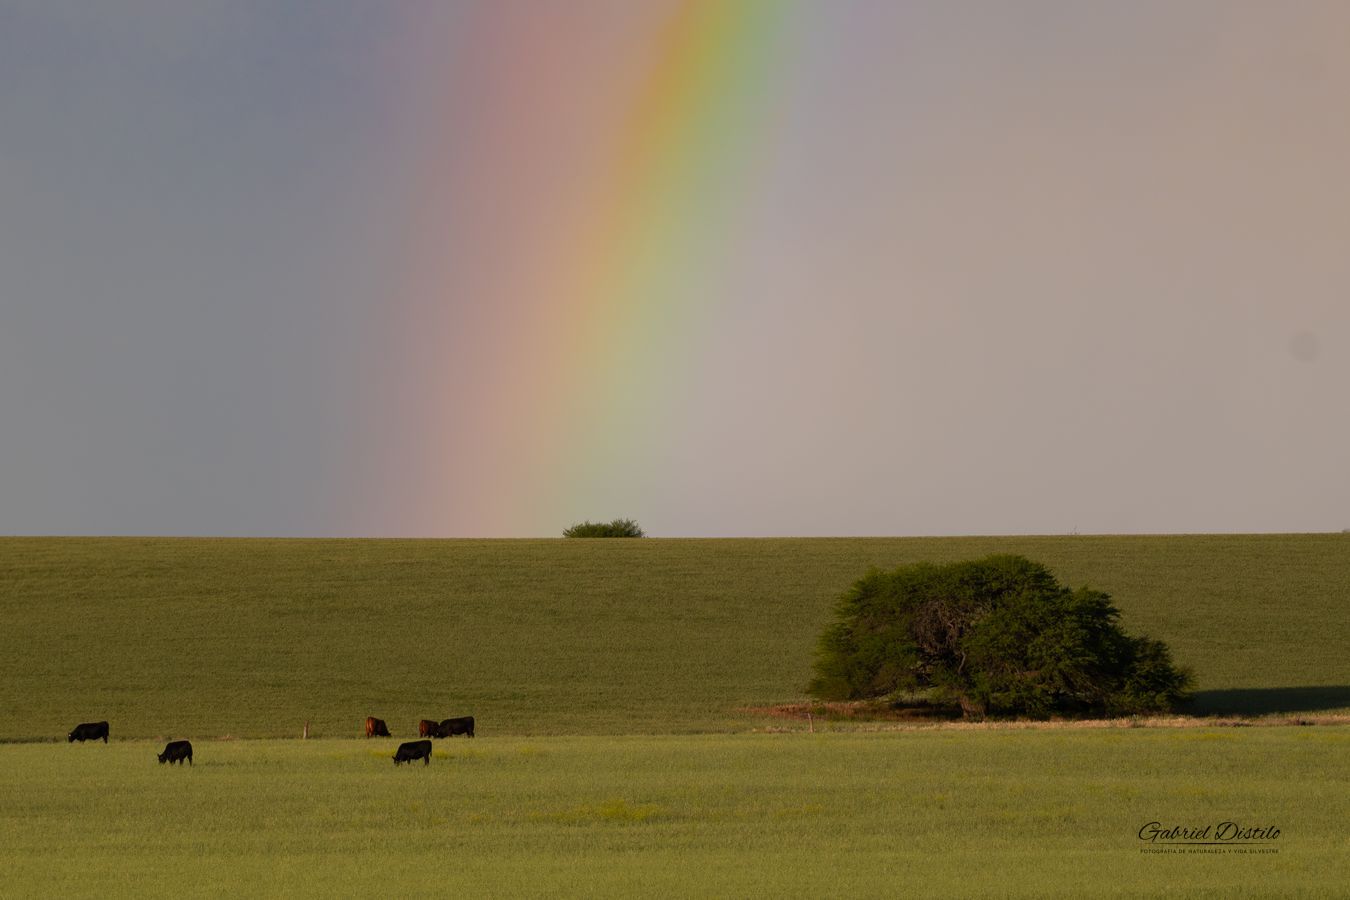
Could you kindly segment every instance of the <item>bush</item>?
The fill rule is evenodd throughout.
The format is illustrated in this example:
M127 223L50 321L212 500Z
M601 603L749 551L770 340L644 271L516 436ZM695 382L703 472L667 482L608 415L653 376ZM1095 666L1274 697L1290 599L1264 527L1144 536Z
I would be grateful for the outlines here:
M563 532L563 537L570 538L615 537L627 538L634 537L638 538L646 536L636 521L629 519L616 519L608 523L594 523L587 521L578 524L574 524Z
M1128 635L1118 627L1119 614L1107 594L1087 588L1071 590L1060 585L1045 567L1019 556L1005 555L942 566L922 563L887 572L873 570L853 585L837 605L837 621L822 634L811 693L823 699L865 699L927 691L935 701L958 704L967 715L1137 714L1166 711L1182 701L1192 678L1173 664L1167 647L1160 641Z

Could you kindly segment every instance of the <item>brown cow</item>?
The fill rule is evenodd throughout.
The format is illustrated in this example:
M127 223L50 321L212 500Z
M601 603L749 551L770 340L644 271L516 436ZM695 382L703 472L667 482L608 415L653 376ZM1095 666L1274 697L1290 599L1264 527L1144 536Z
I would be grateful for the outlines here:
M390 733L384 720L373 717L368 717L365 722L365 736L368 738L375 736L390 737Z
M419 723L418 730L419 737L426 737L434 735L438 725L436 721L422 719Z

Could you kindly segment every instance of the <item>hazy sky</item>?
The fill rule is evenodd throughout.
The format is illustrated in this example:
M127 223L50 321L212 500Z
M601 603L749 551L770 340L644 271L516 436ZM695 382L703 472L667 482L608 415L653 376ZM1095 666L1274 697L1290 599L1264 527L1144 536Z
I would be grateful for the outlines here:
M0 534L548 536L583 518L636 517L652 535L799 535L1342 530L1350 523L1350 52L1350 4L1339 2L750 1L701 6L674 0L486 0L482 3L200 0L0 0Z

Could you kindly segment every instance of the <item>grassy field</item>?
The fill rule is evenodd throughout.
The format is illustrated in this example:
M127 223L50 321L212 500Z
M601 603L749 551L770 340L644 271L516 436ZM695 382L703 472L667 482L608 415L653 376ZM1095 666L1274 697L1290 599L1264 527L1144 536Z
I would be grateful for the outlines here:
M300 541L0 538L0 896L587 896L1125 897L1342 896L1350 877L1350 729L1345 727L959 728L866 732L867 722L801 724L746 711L801 699L816 639L836 597L869 567L1016 551L1048 564L1064 582L1111 591L1130 629L1165 639L1198 676L1197 712L1316 714L1350 710L1350 535L917 539L552 541ZM1149 853L1136 835L1146 822L1211 826L1225 820L1281 830L1269 853ZM480 737L439 742L432 766L392 767L393 740L352 740L366 714L380 715L403 737L419 718L475 714ZM153 759L165 737L192 737L197 765L161 768ZM54 744L78 721L110 720L111 744ZM294 741L306 721L323 740Z
M0 745L0 894L58 896L538 896L1123 897L1344 896L1350 869L1345 819L1350 795L1350 730L1342 728L1151 729L484 738L439 743L431 766L393 767L391 740L198 741L192 769L156 765L157 744L132 740L94 745ZM1268 854L1146 854L1137 834L1144 823L1201 825L1227 820L1281 831Z
M869 567L970 558L993 552L1020 552L1049 565L1064 582L1106 589L1124 612L1125 627L1165 639L1198 676L1197 711L1259 712L1350 710L1350 534L1293 536L1071 537L912 539L409 541L0 538L0 740L55 739L78 721L108 719L115 737L296 737L307 720L318 736L354 736L368 713L387 719L395 734L410 734L418 719L474 714L484 735L651 734L742 731L763 723L742 710L801 698L816 639L838 595Z

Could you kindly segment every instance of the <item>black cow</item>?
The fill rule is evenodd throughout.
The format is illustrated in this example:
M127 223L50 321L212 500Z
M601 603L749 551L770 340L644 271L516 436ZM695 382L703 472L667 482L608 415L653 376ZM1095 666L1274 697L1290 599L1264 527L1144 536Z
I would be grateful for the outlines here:
M424 760L424 765L428 765L432 754L432 742L428 739L411 742L407 742L400 745L393 759L395 766L405 762L409 763L420 758Z
M108 721L93 723L83 723L78 725L68 735L68 743L72 743L77 740L81 742L102 739L106 745L108 741L109 731Z
M435 737L447 738L455 735L464 734L471 738L474 737L474 716L469 716L455 718L451 718L441 721L436 729Z
M183 740L169 742L162 753L158 754L158 759L160 764L168 763L172 764L176 762L180 765L185 758L189 764L193 765L193 750L190 741Z

